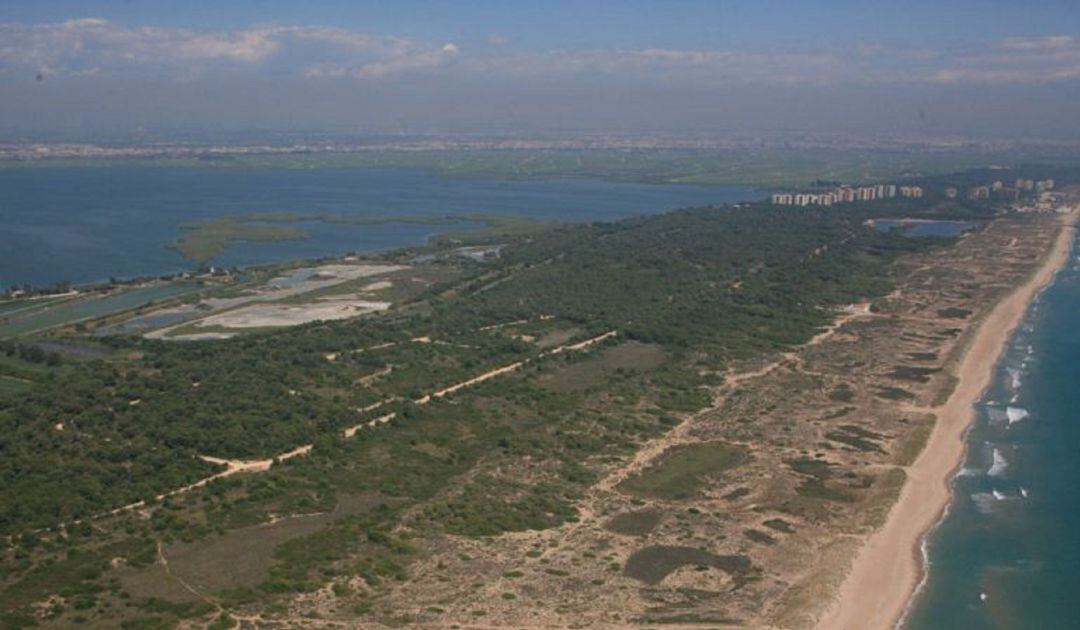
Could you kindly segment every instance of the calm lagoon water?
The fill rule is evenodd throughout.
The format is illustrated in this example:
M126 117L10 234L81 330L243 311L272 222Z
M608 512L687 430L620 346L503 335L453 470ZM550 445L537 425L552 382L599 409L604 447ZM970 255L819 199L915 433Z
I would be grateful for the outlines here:
M954 480L954 500L945 519L928 540L930 567L927 583L909 614L906 630L1057 629L1080 628L1080 451L1080 265L1074 246L1074 260L1033 305L1022 327L1014 336L996 372L996 379L978 407L977 421L967 436L968 453L963 468Z
M900 219L884 219L873 222L875 229L885 232L895 229L901 229L905 235L913 237L944 237L949 238L959 236L977 226L975 223L962 221L911 221Z
M514 181L446 179L428 171L405 169L232 170L228 169L104 167L100 168L30 168L0 170L0 288L20 283L43 285L59 281L92 282L109 278L174 273L193 266L165 246L179 237L182 225L224 215L261 212L324 213L363 217L398 215L432 215L492 213L572 221L609 220L678 208L759 199L762 192L744 187L631 184L588 180ZM238 244L211 263L232 266L417 245L434 234L464 227L394 223L375 225L332 225L304 221L300 226L312 235L306 240Z

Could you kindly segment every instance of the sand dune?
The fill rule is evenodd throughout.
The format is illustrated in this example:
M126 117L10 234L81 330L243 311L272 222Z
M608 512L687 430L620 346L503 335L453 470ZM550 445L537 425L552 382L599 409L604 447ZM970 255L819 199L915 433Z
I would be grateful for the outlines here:
M947 402L932 410L939 418L923 452L907 470L908 479L884 526L865 540L836 599L816 625L821 630L868 630L892 628L901 618L924 573L920 542L939 519L951 499L949 481L954 470L961 464L965 447L963 436L974 415L974 405L991 382L994 367L1012 332L1021 322L1031 301L1041 289L1051 283L1058 270L1068 261L1077 215L1076 211L1062 216L1062 227L1051 250L1032 277L997 304L978 328L957 369L958 384Z

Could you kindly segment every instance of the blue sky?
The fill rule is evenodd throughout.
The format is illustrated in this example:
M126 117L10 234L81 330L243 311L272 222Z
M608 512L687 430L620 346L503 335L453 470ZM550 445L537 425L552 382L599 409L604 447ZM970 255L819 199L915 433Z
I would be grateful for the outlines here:
M700 1L406 2L294 1L0 0L0 127L4 130L156 126L332 129L427 128L709 128L722 129L793 128L947 133L1077 135L1075 97L1080 84L1080 3L1073 0L1035 1ZM913 123L910 111L928 111L931 129L923 116Z

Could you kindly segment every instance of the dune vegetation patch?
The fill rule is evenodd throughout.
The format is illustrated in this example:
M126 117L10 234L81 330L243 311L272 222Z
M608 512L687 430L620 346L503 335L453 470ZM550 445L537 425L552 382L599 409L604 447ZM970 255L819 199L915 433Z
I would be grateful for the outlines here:
M625 575L651 585L658 584L669 575L684 566L694 566L703 571L713 568L719 569L731 576L736 583L744 581L755 571L749 557L738 555L719 555L696 548L680 546L654 545L637 550L627 560L624 570Z
M540 381L545 388L558 392L578 391L602 385L614 376L636 372L643 372L655 369L667 361L668 355L660 346L633 341L620 344L604 349L589 358L573 362L558 368L553 372L542 377Z
M652 532L659 524L662 519L661 512L654 510L640 510L620 514L610 519L605 526L610 532L633 536L645 536Z
M854 500L850 494L834 488L826 483L839 473L836 465L823 460L805 459L790 460L786 462L792 470L806 477L796 489L797 494L804 497L836 502L849 503Z
M938 316L942 318L953 319L966 319L971 315L971 311L967 309L951 307L949 308L939 309L937 312Z
M855 393L851 386L845 383L841 383L832 390L829 395L830 399L835 402L849 402L853 401L855 397Z
M879 398L890 400L913 400L916 396L905 389L896 387L878 387L876 394Z
M907 353L907 357L912 360L917 361L936 361L938 358L938 354L935 352L911 352Z
M767 533L757 529L748 529L744 531L744 535L750 540L758 544L773 545L777 542L775 538Z
M709 480L718 478L721 474L737 467L750 459L749 453L741 447L719 442L708 442L699 444L676 446L669 449L654 464L619 484L619 489L624 492L643 497L666 500L685 500L697 496Z
M883 453L887 452L876 442L884 439L884 435L863 428L856 425L842 425L835 430L826 432L825 437L830 440L844 444L859 451Z
M775 518L764 521L762 524L763 525L777 531L789 534L794 533L795 530L792 524L785 520L780 518Z
M933 374L940 372L940 368L920 367L915 366L897 365L888 375L895 379L921 383L927 383Z

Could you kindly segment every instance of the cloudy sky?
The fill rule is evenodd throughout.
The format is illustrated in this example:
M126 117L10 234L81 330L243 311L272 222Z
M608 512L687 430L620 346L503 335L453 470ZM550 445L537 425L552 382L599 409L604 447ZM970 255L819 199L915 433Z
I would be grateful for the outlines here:
M1080 2L1069 0L905 2L879 0L721 1L428 2L219 0L147 1L0 0L0 131L6 135L31 133L122 135L138 128L157 130L498 131L718 131L788 130L1080 137Z

